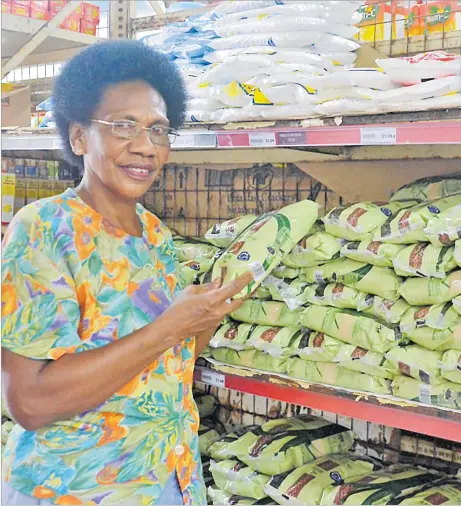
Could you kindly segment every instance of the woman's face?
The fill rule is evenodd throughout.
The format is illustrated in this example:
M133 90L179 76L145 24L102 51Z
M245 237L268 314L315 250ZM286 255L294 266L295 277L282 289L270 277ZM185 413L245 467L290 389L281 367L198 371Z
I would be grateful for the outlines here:
M138 136L132 139L119 138L114 134L110 125L91 122L87 127L83 128L77 125L71 127L71 139L75 154L84 154L85 177L88 183L103 183L116 197L126 200L136 200L147 192L168 159L170 147L166 137L160 142L153 143L145 129ZM128 120L137 122L146 127L157 125L169 126L165 101L158 92L143 81L133 81L110 86L104 91L100 104L91 119L112 122L118 120Z

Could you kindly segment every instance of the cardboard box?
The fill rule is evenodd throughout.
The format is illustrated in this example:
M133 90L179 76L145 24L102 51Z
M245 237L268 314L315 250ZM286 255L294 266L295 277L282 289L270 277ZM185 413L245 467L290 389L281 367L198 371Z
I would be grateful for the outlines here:
M49 179L42 179L44 180L39 180L38 197L40 199L47 198L51 196L51 180Z
M12 0L11 5L11 13L15 15L20 16L29 17L30 15L30 0Z
M50 17L52 17L58 13L67 3L67 0L49 0L48 4L48 8L50 15Z
M31 179L27 178L26 181L26 200L27 204L28 204L37 200L38 200L39 180L37 179Z
M2 106L1 110L2 112L1 127L10 127L14 126L29 127L31 122L31 102L30 89L28 86L14 85L7 83L2 83Z
M14 214L16 214L20 209L26 205L26 179L20 179L16 178L16 182L14 202Z
M80 14L76 11L74 11L61 23L60 28L72 31L79 32L80 28Z
M96 5L90 4L92 3L82 2L82 3L79 8L81 13L81 18L87 21L92 21L97 23L95 24L99 24L100 18L100 8Z
M30 17L36 19L46 21L49 19L48 0L31 0L30 9Z
M11 13L12 9L12 7L11 0L1 0L1 12L4 13Z
M80 33L82 33L95 36L97 32L98 23L94 21L90 21L85 19L81 19L80 22Z

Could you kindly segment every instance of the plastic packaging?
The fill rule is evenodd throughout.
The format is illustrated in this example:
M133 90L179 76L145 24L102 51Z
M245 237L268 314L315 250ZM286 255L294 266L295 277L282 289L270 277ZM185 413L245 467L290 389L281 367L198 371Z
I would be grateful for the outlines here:
M340 250L341 246L341 240L326 232L322 231L318 231L310 235L305 237L297 244L294 247L288 255L283 258L283 263L289 267L298 268L308 267L322 264L327 262L336 257Z
M428 350L416 345L409 345L407 346L395 347L386 353L386 358L391 369L397 374L401 374L414 378L427 384L437 384L443 381L440 374L440 368L439 364L443 354L440 352Z
M454 270L457 266L454 257L454 247L446 246L435 246L429 243L418 243L407 247L403 249L394 257L393 262L394 268L397 275L402 276L432 277L445 278L450 271Z
M252 332L256 326L251 324L247 324L232 321L225 323L219 327L210 341L209 345L213 348L225 347L240 351L250 347L247 342Z
M459 204L447 209L441 213L432 217L429 221L424 231L427 238L434 246L449 246L455 244L456 240L460 239L461 235L461 193L459 196Z
M308 303L325 306L331 306L343 309L353 309L358 311L362 311L369 307L373 304L374 296L339 283L324 285L309 285L304 289L303 297Z
M222 363L268 372L282 374L286 374L286 357L281 357L277 358L265 353L252 349L240 351L227 348L218 348L212 350L211 354L214 359Z
M461 350L447 350L443 355L440 364L441 373L442 377L451 382L461 384Z
M446 381L435 385L429 385L410 377L402 376L396 376L392 383L392 389L393 395L401 398L432 405L457 409L461 409L461 384Z
M445 279L433 278L409 278L400 286L399 291L400 295L411 305L418 306L434 304L438 304L450 301L461 294L461 271L454 271L448 275Z
M291 310L284 302L252 300L246 300L243 305L232 314L232 318L238 321L260 325L287 327L295 327L299 326L299 319L303 309Z
M350 242L343 245L341 249L341 255L353 260L366 263L377 266L386 267L393 267L392 259L405 247L402 245L389 244L375 241L363 240L365 241Z
M249 226L256 220L256 216L252 215L237 217L219 224L214 225L211 229L206 232L205 237L206 240L215 246L221 248L225 248Z
M372 305L366 312L387 323L396 324L400 322L403 316L410 306L402 297L396 300L383 299L382 297L375 296Z
M305 348L308 344L310 335L305 329L282 327L257 326L252 332L247 343L251 347L275 357L288 357L294 355L301 349Z
M430 201L447 197L456 194L461 193L461 174L454 174L446 176L438 176L419 179L403 186L394 193L390 201L412 199L418 199L422 201Z

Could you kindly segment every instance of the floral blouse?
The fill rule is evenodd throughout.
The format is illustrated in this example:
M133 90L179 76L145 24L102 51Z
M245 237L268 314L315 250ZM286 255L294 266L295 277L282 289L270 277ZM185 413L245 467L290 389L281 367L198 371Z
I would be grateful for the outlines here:
M177 264L171 235L158 218L138 204L137 211L143 226L142 238L135 237L113 227L78 197L74 190L68 189L64 194L39 201L25 207L16 216L5 235L2 263L2 346L20 355L34 359L55 360L68 353L78 353L104 346L149 324L165 311L181 287L176 276ZM56 504L114 505L119 504L154 505L171 474L177 473L185 504L206 504L198 442L199 416L192 394L195 340L190 338L166 352L104 403L69 420L60 421L35 431L28 431L17 425L11 433L3 455L3 477L14 490Z

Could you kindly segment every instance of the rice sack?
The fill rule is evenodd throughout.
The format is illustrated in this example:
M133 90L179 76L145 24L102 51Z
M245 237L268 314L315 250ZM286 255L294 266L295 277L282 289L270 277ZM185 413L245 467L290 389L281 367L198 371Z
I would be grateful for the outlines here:
M224 427L219 421L203 418L200 422L198 433L199 437L199 448L201 456L209 456L209 450L213 443L219 440L222 434L226 432Z
M287 359L287 374L291 377L299 379L303 381L335 386L349 389L370 392L378 394L388 394L391 392L390 387L390 381L384 378L370 375L346 369L334 363L320 362L313 362L295 358Z
M208 494L211 499L214 506L231 506L248 505L252 506L263 505L270 505L273 503L272 499L266 497L266 498L257 501L253 498L250 498L228 493L215 487L209 487L207 491Z
M384 242L396 244L411 244L419 242L424 242L427 240L424 230L432 218L459 203L459 195L454 195L445 198L416 205L410 208L401 209L395 216L391 216L373 235L373 239L380 242Z
M228 321L219 327L210 341L209 345L213 348L226 347L239 351L250 348L247 342L252 332L256 325L240 323L233 321Z
M270 480L265 489L271 498L279 504L284 505L302 505L306 504L319 505L321 500L323 491L328 485L339 484L348 479L353 478L365 477L373 471L381 468L380 464L372 459L351 454L340 455L336 454L320 458L311 463L302 466L290 472L275 476Z
M447 381L434 385L429 385L410 377L402 376L396 376L393 381L391 386L393 395L401 398L433 405L438 406L456 409L461 409L461 384Z
M438 304L450 301L461 294L461 270L450 273L445 279L434 278L424 279L414 278L409 278L400 286L399 291L400 295L412 306L418 306Z
M210 468L215 484L222 490L230 494L239 496L250 497L254 499L262 499L268 496L264 489L265 485L269 482L270 477L253 470L245 464L237 459L230 459L217 462L211 460Z
M251 294L282 260L285 255L291 251L295 244L308 234L318 215L318 205L314 202L306 200L284 207L280 211L267 213L261 216L237 238L229 246L215 262L210 279L221 278L225 285L247 272L253 272L254 279L247 288L233 298L242 298Z
M402 332L410 331L416 328L427 326L433 329L440 329L442 330L450 328L454 325L461 322L460 316L454 308L451 302L429 306L417 307L409 307L401 319L400 326Z
M373 304L374 295L362 292L354 288L348 287L340 283L333 283L326 285L320 284L310 285L306 286L303 296L303 301L313 304L326 306L330 306L345 309L354 309L360 311L364 310Z
M281 264L275 268L272 272L272 276L279 279L285 279L289 280L294 279L299 277L300 271L299 269L295 268L288 267L283 264Z
M366 263L377 266L386 267L393 267L392 259L405 247L402 245L396 245L374 241L366 240L364 241L348 242L341 247L341 255L353 260Z
M337 257L340 251L342 242L336 237L324 231L320 231L307 236L297 243L291 251L282 261L286 266L294 268L301 268L313 266L328 262Z
M428 505L429 506L444 504L453 505L461 504L461 481L454 478L445 478L440 481L432 485L425 486L422 491L417 491L404 497L400 500L391 503L393 504L420 506Z
M461 384L461 350L447 350L443 355L440 364L441 374L443 378L451 382Z
M457 296L452 300L453 308L460 316L461 314L461 296Z
M343 344L333 361L345 369L367 374L371 376L381 377L387 379L393 379L396 374L392 367L390 367L383 353L373 352L357 346L347 344Z
M371 240L373 232L383 225L390 218L394 217L401 209L405 209L415 204L417 201L400 202L395 202L381 205L370 202L359 203L342 207L338 207L329 212L323 219L326 231L335 236L353 241Z
M257 299L266 300L270 300L271 298L271 291L270 291L268 286L265 284L268 278L266 278L266 279L257 289L252 295L252 298Z
M211 416L215 413L218 408L218 404L217 401L213 395L204 395L194 398L199 412L200 418L206 418Z
M215 225L205 233L205 239L213 245L220 248L225 248L229 246L231 242L237 238L242 232L256 220L256 216L252 215L245 216L234 218Z
M194 283L199 275L205 273L209 271L213 264L213 260L209 259L204 259L200 261L193 260L186 262L184 262L179 265L180 273L181 274L185 287Z
M340 349L345 345L342 341L310 329L303 329L304 335L308 336L307 346L297 349L296 354L302 359L311 361L328 362L333 362L338 354Z
M411 306L402 298L395 300L384 299L381 297L375 296L372 304L369 309L365 310L367 314L370 314L387 323L396 324L400 322L406 312Z
M399 328L387 325L371 317L367 316L348 310L312 305L303 311L300 318L300 322L304 326L331 336L347 343L356 345L366 349L380 353L386 352L390 349L398 344L402 338Z
M231 315L234 320L243 322L269 326L281 326L294 327L299 326L299 319L303 309L291 310L285 303L273 301L246 300L242 306Z
M395 192L390 200L393 201L397 200L418 199L422 201L430 201L461 193L461 174L454 174L447 176L438 176L422 178L403 186Z
M344 258L323 265L304 269L302 271L301 279L309 283L327 284L332 282L336 283L340 283L363 292L373 294L388 299L398 299L398 290L402 279L398 277L392 269L371 265Z
M421 469L415 469L408 466L396 465L381 471L376 471L363 478L353 479L337 486L333 485L328 486L324 491L322 497L321 505L335 505L339 504L350 505L360 505L387 504L392 500L409 494L419 489L428 483L436 480L440 476L432 471Z
M455 241L461 238L461 193L459 196L457 205L447 209L439 214L432 217L429 221L424 231L427 239L435 246L447 246L454 245Z
M302 305L307 304L308 300L305 291L309 284L298 279L288 280L281 280L269 275L264 282L264 286L266 286L270 292L271 296L274 301L280 301L286 304L292 309L297 309Z
M455 261L460 268L461 266L461 239L455 242L454 257Z
M413 330L404 332L403 335L413 342L429 350L444 351L451 350L449 349L461 350L461 324L458 323L452 327L444 330L434 329L425 326L417 328Z
M275 357L289 357L299 352L299 350L304 348L309 345L310 332L305 329L281 327L256 326L249 336L248 343L249 346Z
M348 451L352 446L355 436L352 430L320 419L309 420L308 417L305 422L293 427L291 419L273 426L268 422L261 427L261 431L252 431L247 433L236 442L232 444L236 450L237 457L258 472L269 475L280 474L294 469L315 459L326 455Z
M259 430L260 426L253 425L255 426L248 426L239 428L223 436L217 441L210 446L209 450L209 454L211 458L218 461L233 458L235 457L235 454L233 453L231 443L236 441L242 436L248 432L254 430Z
M238 351L226 348L218 348L212 350L211 354L212 358L220 362L232 365L268 372L272 372L282 374L286 373L286 358L284 357L277 358L270 355L253 349L249 350Z
M198 239L174 237L174 244L179 262L201 261L205 259L213 259L219 249Z
M457 267L454 257L454 247L442 247L434 246L428 243L417 243L419 244L409 246L400 251L393 260L393 263L396 274L400 276L408 276L431 277L445 278L448 273Z
M388 362L387 365L397 374L401 374L412 377L427 384L437 384L443 381L440 372L440 361L442 357L442 352L428 350L416 345L407 345L409 346L396 347L387 352L386 357Z

